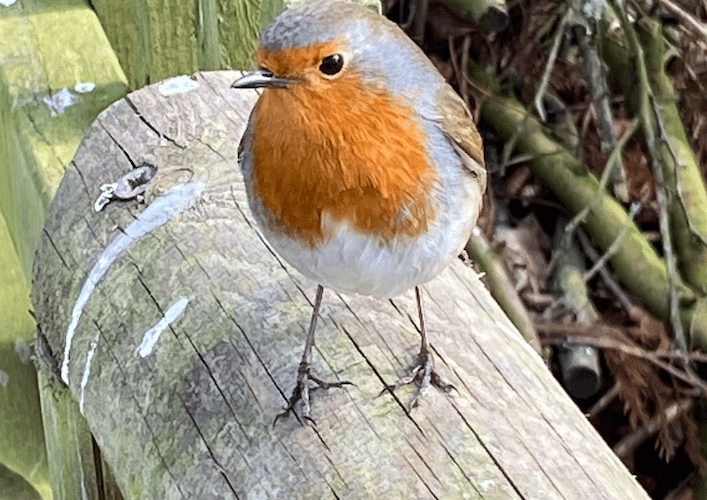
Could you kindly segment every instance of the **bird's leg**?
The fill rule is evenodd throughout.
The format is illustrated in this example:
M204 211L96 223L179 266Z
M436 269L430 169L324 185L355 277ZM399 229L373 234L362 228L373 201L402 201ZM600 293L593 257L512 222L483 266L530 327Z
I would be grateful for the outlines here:
M452 390L454 386L446 382L434 369L434 362L427 336L425 317L422 301L421 290L419 287L415 287L415 291L418 308L420 326L421 342L421 346L414 365L412 366L408 375L402 378L396 382L385 387L381 393L388 391L394 391L400 387L414 382L418 387L416 392L409 405L409 409L416 407L427 388L431 385L441 390L446 393Z
M346 381L327 382L311 373L312 356L313 348L315 344L315 334L317 322L323 294L323 285L318 285L313 311L301 361L298 368L297 381L286 407L283 412L277 415L274 422L274 425L280 417L287 416L290 412L294 412L298 401L301 405L301 409L300 414L302 419L314 423L314 421L310 416L310 401L309 397L310 389L309 380L317 385L314 389L327 389L333 387L341 387L344 385L354 385L350 382Z

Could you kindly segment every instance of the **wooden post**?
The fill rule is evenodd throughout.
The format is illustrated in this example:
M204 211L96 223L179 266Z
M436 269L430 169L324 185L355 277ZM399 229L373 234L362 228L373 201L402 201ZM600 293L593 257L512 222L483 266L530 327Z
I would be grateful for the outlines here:
M124 0L118 2L111 0L90 0L132 87L137 88L180 74L191 74L198 70L206 70L224 68L248 68L252 66L260 30L285 8L282 0Z
M325 292L314 362L319 376L349 380L356 385L314 393L312 410L317 426L303 426L291 417L272 425L293 385L316 287L273 254L253 223L237 163L237 147L256 93L229 89L236 72L199 73L190 85L156 84L133 93L101 114L85 137L51 207L35 263L33 294L37 317L61 371L126 499L322 498L645 499L649 498L596 432L494 302L473 270L458 261L425 287L428 329L439 372L457 387L449 396L431 388L412 414L405 409L412 389L378 395L385 384L396 380L413 360L419 343L413 291L391 301ZM144 162L158 167L142 202L113 202L97 213L93 208L102 184L112 182Z
M101 110L128 93L127 82L94 13L85 0L22 0L0 4L0 163L0 472L11 471L25 480L28 493L2 488L2 497L52 499L52 474L55 463L47 459L42 422L37 375L31 360L31 342L35 334L35 324L30 314L29 287L34 252L39 241L47 210L62 177L87 129ZM8 481L4 475L0 482L5 487Z

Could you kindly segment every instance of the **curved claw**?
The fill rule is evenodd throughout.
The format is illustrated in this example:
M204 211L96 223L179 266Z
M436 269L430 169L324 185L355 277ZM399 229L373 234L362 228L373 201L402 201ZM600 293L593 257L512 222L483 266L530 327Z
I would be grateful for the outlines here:
M287 406L275 418L273 422L273 427L279 419L293 413L301 424L305 421L316 426L316 421L310 415L310 390L340 388L346 385L356 385L349 381L342 381L328 382L310 373L307 366L305 370L300 369L295 387L291 395L288 399ZM295 410L298 402L302 405L299 413ZM317 385L311 389L308 383L310 381Z
M412 366L408 374L392 384L386 385L381 391L378 396L382 395L386 392L393 392L402 386L414 383L418 388L408 406L408 410L411 410L417 406L429 386L433 386L445 393L449 393L455 386L445 381L434 369L434 364L432 356L429 351L421 351L418 355L415 365Z

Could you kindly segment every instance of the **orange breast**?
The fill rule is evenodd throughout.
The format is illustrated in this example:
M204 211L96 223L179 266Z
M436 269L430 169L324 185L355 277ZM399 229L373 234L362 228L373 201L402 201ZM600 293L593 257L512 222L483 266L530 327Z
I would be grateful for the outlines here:
M414 235L424 231L433 214L427 195L436 178L426 153L424 135L415 120L411 109L398 103L385 92L364 89L361 80L355 75L348 73L333 81L323 81L316 85L294 84L288 89L265 89L256 105L253 142L254 171L254 190L274 215L278 224L291 235L304 239L314 246L329 236L322 231L322 214L325 210L337 220L346 220L361 231L391 238L397 235Z

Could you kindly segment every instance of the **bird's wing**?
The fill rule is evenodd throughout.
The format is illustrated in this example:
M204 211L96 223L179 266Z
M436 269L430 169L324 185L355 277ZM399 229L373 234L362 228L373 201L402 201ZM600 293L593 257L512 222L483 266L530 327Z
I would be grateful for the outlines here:
M440 113L439 122L445 134L454 148L461 158L464 166L472 175L477 178L483 194L486 187L486 171L484 167L484 160L482 139L464 102L458 94L449 85L444 85L438 96L437 105Z

